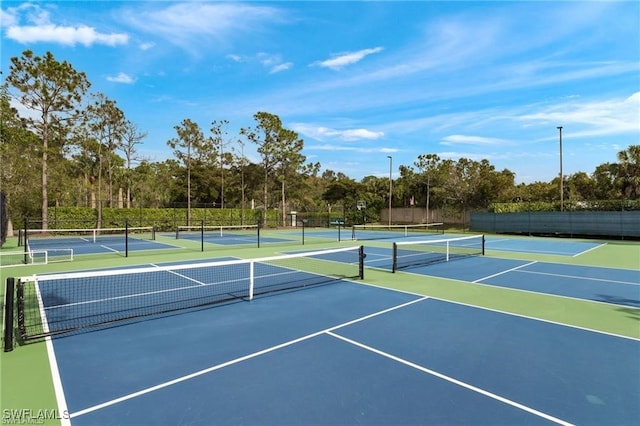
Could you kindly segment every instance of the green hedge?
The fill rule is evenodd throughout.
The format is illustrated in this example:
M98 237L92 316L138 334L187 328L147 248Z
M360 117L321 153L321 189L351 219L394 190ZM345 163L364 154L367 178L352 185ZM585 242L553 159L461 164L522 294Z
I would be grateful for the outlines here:
M158 209L148 208L129 209L111 208L102 208L101 228L125 227L126 222L130 227L147 226L155 226L158 231L170 231L175 230L177 226L188 225L200 225L203 220L205 225L231 225L256 224L262 216L263 211L259 210L243 209L215 209L191 208L191 224L187 219L187 209L177 208L162 208ZM90 229L98 227L98 210L93 208L73 207L51 207L48 213L48 229ZM267 213L267 226L275 226L278 222L278 212L270 209ZM29 219L28 228L33 229L38 229L42 227L41 219Z

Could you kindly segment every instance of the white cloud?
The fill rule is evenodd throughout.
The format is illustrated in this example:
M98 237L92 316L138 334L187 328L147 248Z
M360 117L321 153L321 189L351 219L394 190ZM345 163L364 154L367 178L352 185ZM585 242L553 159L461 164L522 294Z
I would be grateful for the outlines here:
M154 36L159 36L197 56L201 55L202 45L214 42L219 46L234 38L239 37L246 33L257 34L268 25L285 21L281 9L260 5L253 5L230 2L190 2L170 4L165 7L155 7L163 2L154 3L154 7L144 11L132 11L124 8L121 16L122 20L138 29Z
M226 58L237 63L246 63L253 64L258 63L265 68L269 69L269 74L274 74L285 71L293 67L293 62L283 62L282 57L276 54L270 54L261 52L253 56L244 56L236 54L230 54L226 55Z
M6 11L2 9L0 9L0 22L2 22L3 26L8 27L15 25L17 25L18 22L14 12L13 8L8 8Z
M146 43L141 43L139 44L139 48L144 51L148 50L154 47L155 47L155 43L151 42L144 42Z
M242 62L243 60L242 56L235 54L230 54L226 55L227 58L235 62Z
M337 139L345 141L372 140L380 139L384 136L383 132L369 130L363 128L340 130L330 128L321 126L317 126L301 123L295 123L291 125L295 131L302 134L317 140L333 139Z
M108 76L107 79L108 81L112 82L128 84L131 84L135 82L135 79L128 75L122 72L115 76Z
M493 145L500 145L509 144L509 141L503 139L486 137L477 136L457 135L450 135L442 138L441 145L456 145L461 144L482 146Z
M96 31L95 28L83 25L78 27L62 26L48 24L37 26L13 26L8 28L6 33L7 37L19 43L26 44L44 42L73 46L77 44L81 44L88 47L94 44L103 44L109 46L114 46L128 43L128 36L125 34L103 34Z
M349 145L323 144L321 145L313 145L305 146L305 150L333 151L341 151L361 153L382 153L386 154L395 153L399 151L397 148L381 147L358 147Z
M539 107L539 111L529 114L525 114L515 117L517 121L521 121L528 126L557 126L561 125L573 136L586 137L633 133L640 134L640 122L638 118L640 114L640 92L636 92L626 98L616 98L603 100L589 101L573 100L569 102Z
M285 63L279 64L272 67L269 74L273 74L281 72L289 69L293 67L293 63L291 62L287 62Z
M289 69L293 66L293 62L283 62L282 58L280 55L261 52L256 55L257 59L264 67L269 68L269 73L272 74L278 73Z
M339 131L340 138L346 141L352 141L365 139L369 140L373 140L378 139L384 136L384 132L377 132L365 129L348 129L350 130Z
M373 54L378 53L384 49L381 47L374 47L376 48L365 49L354 52L348 52L336 55L330 59L325 60L316 62L312 65L329 68L335 70L340 70L346 66L354 64L359 62L367 56Z
M6 12L2 12L3 25L6 29L6 37L22 44L45 43L53 43L71 46L79 44L89 47L94 44L100 44L111 46L126 44L129 38L127 34L119 33L101 33L93 27L85 25L57 25L51 22L49 12L36 5L26 3L16 8L9 8ZM20 25L21 21L27 21L30 25Z

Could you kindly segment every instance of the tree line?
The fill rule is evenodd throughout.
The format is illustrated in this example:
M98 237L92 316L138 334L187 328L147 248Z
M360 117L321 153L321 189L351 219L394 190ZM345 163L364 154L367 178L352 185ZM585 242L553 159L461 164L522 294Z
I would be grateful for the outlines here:
M507 169L498 170L487 160L443 159L432 153L420 154L412 165L399 165L399 178L390 183L387 177L367 176L357 181L342 173L322 169L321 164L308 162L303 152L305 142L295 131L285 128L277 115L262 111L253 114L254 126L243 128L236 134L229 134L227 119L213 119L206 130L187 117L174 126L175 136L166 142L173 151L173 158L157 162L138 156L138 149L148 134L130 120L114 100L101 93L91 93L87 76L65 61L59 62L50 51L40 57L25 49L21 57L12 57L9 72L1 87L0 158L0 189L6 196L9 214L14 217L40 217L44 229L48 227L50 206L92 207L101 212L103 208L153 208L183 206L190 212L193 206L277 209L284 222L288 211L337 213L353 212L357 203L366 205L366 215L371 222L379 219L379 212L390 204L394 207L421 206L429 208L484 209L491 203L526 202L558 202L560 176L551 181L515 185L515 173ZM592 173L580 172L563 177L564 199L573 201L592 200L637 200L640 196L640 145L633 145L617 154L617 162L600 164ZM243 151L247 144L255 145L260 158L258 162L249 162ZM10 105L13 100L32 112L23 117Z

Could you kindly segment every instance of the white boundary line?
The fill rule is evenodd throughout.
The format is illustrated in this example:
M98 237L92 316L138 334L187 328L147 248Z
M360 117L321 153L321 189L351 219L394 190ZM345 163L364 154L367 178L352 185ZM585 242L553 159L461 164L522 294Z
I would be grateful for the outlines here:
M531 261L533 262L526 263L522 265L496 273L491 275L480 278L476 280L472 281L472 283L478 283L485 280L511 272L515 271L517 270L531 265L537 263L537 261Z
M535 271L517 270L515 272L532 274L565 278L575 279L587 281L594 281L610 283L627 285L640 286L640 282L632 282L616 280L605 279L601 278L587 277L571 275L552 273L543 272ZM638 275L640 276L640 272Z
M477 387L443 374L398 357L388 353L350 339L328 331L326 334L348 343L392 360L418 370L472 391L519 409L559 424L568 426L573 424L565 421L514 401Z
M54 389L58 411L58 416L62 426L70 426L70 418L63 387L60 375L54 348L51 336L49 336L45 338L45 343L50 366L51 375ZM49 328L39 287L37 283L34 283L34 287L42 320L43 331L48 332Z
M596 246L589 249L583 251L579 253L574 254L572 257L577 257L591 251L607 245L607 243L603 243L603 244L596 245Z

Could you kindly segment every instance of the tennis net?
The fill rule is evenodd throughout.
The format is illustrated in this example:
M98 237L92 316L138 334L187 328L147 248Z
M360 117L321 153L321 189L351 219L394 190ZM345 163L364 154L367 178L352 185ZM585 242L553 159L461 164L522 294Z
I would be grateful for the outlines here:
M140 239L155 240L155 229L151 226L146 227L99 228L57 229L21 229L19 232L19 246L30 245L39 248L49 245L60 246L61 244L86 242L91 243L106 243L123 241L127 238Z
M444 234L444 223L424 223L422 224L391 225L375 224L352 225L352 240L368 240L396 238L419 236L427 234Z
M30 250L19 252L0 252L0 268L7 266L11 266L29 264L47 264L57 262L73 261L73 249L67 249L59 248L61 249L39 250Z
M18 328L21 338L25 341L32 339L61 334L141 317L200 307L232 300L250 300L259 295L330 283L343 279L363 279L364 252L363 247L350 247L263 258L124 269L30 276L16 279L16 297Z
M205 238L212 237L221 237L238 238L250 237L254 239L257 238L258 232L258 224L253 224L251 225L218 225L214 226L208 225L192 225L178 226L176 230L176 239L184 238L188 239L192 239L201 237Z
M485 240L484 235L474 235L470 236L434 240L393 242L392 271L395 272L400 269L448 261L458 258L471 256L484 255Z

